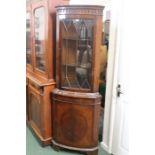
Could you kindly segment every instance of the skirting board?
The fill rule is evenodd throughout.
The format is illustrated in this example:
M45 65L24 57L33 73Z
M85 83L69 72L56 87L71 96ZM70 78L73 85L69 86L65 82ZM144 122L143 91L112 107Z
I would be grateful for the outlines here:
M100 143L102 149L109 153L110 154L112 153L109 151L109 147L103 142Z

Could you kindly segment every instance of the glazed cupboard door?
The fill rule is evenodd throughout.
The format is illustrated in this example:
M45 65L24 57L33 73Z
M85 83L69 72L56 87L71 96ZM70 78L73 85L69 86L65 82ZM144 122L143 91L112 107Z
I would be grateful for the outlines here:
M26 16L26 62L28 70L32 70L33 68L32 69L33 64L31 63L33 63L32 58L32 25L31 18L32 20L31 15L31 7L29 7L31 6L27 7Z
M42 76L47 77L47 60L46 62L47 56L47 36L46 32L48 24L47 23L48 10L47 3L46 1L41 1L34 4L32 4L32 14L33 20L32 18L33 24L33 41L34 59L34 72Z
M67 90L67 89L86 92L86 91L90 92L91 90L92 76L93 72L92 67L93 63L92 59L93 53L93 37L95 21L93 19L89 19L75 18L74 19L70 18L65 18L60 20L60 45L59 43L60 51L60 57L61 61L60 68L60 73L61 77L60 82L60 87Z

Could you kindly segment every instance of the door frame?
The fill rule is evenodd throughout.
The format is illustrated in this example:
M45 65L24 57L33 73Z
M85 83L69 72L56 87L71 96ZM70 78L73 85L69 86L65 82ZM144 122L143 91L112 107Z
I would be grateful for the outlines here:
M122 6L122 0L112 0L111 9L110 31L109 40L108 61L107 71L107 75L106 80L107 78L106 85L105 104L104 114L103 127L103 138L101 144L101 145L105 151L106 150L108 153L112 153L113 132L114 125L115 107L117 100L117 87L118 67L119 55L120 41L120 33L121 29L120 28L121 12L123 7Z

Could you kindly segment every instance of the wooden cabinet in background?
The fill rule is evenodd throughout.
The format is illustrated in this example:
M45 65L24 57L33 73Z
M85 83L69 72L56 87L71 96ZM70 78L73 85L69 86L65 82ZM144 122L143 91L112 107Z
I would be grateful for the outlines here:
M46 85L39 83L41 84L35 83L35 81L30 80L29 87L28 87L29 105L29 123L31 127L35 133L42 143L44 145L51 143L51 123L51 106L50 95L49 95L51 91L55 86L54 83L46 83Z
M52 143L55 148L63 148L85 152L90 155L97 155L98 149L98 141L99 119L100 112L101 96L98 92L99 86L100 64L100 48L101 44L102 24L102 18L103 6L84 6L67 5L63 6L57 6L57 34L56 55L57 60L56 67L56 78L57 88L53 90L52 95L53 105L52 103L53 135Z
M26 77L28 82L26 88L27 98L26 105L27 123L32 130L40 141L43 146L51 143L52 136L51 103L50 96L50 92L55 88L54 71L54 67L55 43L56 45L55 38L56 24L55 20L56 16L55 7L57 5L64 4L68 4L69 0L29 0L27 2L26 25Z

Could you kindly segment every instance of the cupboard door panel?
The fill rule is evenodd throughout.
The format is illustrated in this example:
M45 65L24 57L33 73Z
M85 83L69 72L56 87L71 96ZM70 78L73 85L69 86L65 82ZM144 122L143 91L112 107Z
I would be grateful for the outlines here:
M32 112L31 110L32 114L32 118L31 118L35 123L40 130L41 126L41 114L40 116L41 112L41 108L40 101L35 95L31 94L30 98L31 96L31 104Z
M42 136L42 96L39 95L41 94L38 94L30 88L29 89L29 96L30 100L29 98L30 103L29 110L30 116L30 120L31 124L36 131L37 129L37 133L38 131Z
M61 103L57 103L56 106L56 114L55 116L57 121L55 122L57 125L54 129L54 139L55 139L60 143L62 143L69 146L76 147L83 147L84 144L86 148L92 139L91 138L90 133L91 135L92 122L91 118L89 122L88 123L87 119L92 117L91 109L88 108L88 111L85 107L80 109L78 106L72 106L68 104ZM87 112L85 111L86 109L87 111Z

